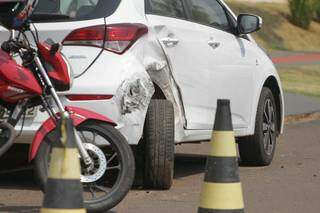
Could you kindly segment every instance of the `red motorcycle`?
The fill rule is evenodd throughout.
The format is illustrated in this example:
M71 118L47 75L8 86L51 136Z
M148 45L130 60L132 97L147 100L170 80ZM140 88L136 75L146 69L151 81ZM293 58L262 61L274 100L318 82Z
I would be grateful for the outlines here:
M131 149L124 137L115 128L116 124L111 119L91 111L71 106L64 106L60 100L57 91L65 91L70 89L72 82L72 70L67 60L60 51L61 45L50 41L43 43L39 42L37 33L30 30L31 23L30 18L30 7L34 7L37 1L30 0L17 3L0 3L0 23L11 31L10 39L1 45L0 54L0 105L10 111L10 117L0 123L0 156L8 150L12 144L15 137L14 128L20 119L23 122L27 109L40 106L42 110L47 112L50 118L46 120L36 133L30 147L29 160L34 163L35 173L43 190L46 183L48 167L50 162L51 142L57 140L56 124L61 114L68 116L73 120L76 129L76 142L80 155L82 171L81 180L83 184L85 205L89 212L103 212L112 208L120 202L128 192L134 179L134 159ZM7 11L5 7L20 8L12 4L18 4L23 7L15 18L19 18L20 27L12 27L3 17L3 13ZM26 35L27 31L32 36L34 41L33 46ZM28 18L22 19L26 13ZM43 14L42 17L49 17Z

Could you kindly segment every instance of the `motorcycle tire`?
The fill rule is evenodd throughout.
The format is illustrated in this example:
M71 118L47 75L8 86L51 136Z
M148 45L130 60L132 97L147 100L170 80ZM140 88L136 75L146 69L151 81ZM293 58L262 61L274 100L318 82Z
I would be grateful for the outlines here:
M100 154L99 162L106 160L105 172L102 177L96 180L90 180L93 182L88 182L91 176L84 174L83 166L81 163L82 171L81 179L84 189L84 205L88 212L105 212L111 209L121 202L130 190L134 179L135 171L135 160L131 149L123 135L111 125L95 121L87 121L75 127L82 139L86 138L84 143L91 144L87 146L89 147L97 142L89 140L89 134L91 133L100 138L100 142L99 149L104 152L105 160ZM44 191L46 183L49 165L51 149L52 151L51 141L57 138L53 132L47 135L40 147L34 162L35 177L37 178L40 188ZM99 198L93 197L91 189L95 186L102 194L103 192L108 193ZM93 155L92 158L95 159L94 153L88 149L89 155ZM105 139L107 143L102 144L101 140ZM111 154L113 150L115 154ZM116 163L120 163L116 167ZM98 188L98 184L102 184ZM91 200L89 198L91 193ZM115 171L117 168L118 172ZM89 187L89 192L87 189Z

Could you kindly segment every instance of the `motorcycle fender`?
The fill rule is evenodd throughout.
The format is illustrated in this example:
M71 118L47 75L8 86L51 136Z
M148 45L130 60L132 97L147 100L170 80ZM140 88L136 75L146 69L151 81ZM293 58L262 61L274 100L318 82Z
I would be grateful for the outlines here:
M75 127L88 120L95 120L105 122L110 124L114 126L116 126L116 124L110 119L109 118L97 113L84 109L76 107L71 107L70 106L66 107L66 109L69 113ZM35 158L39 148L45 137L52 131L56 128L56 124L52 118L48 118L42 125L36 133L31 144L29 152L29 161L31 161Z

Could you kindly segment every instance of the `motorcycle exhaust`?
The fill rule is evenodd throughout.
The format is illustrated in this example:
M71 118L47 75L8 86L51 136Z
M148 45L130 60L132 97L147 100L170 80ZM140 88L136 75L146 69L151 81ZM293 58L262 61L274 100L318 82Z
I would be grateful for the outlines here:
M6 153L13 144L15 137L15 130L13 126L8 123L4 122L1 122L0 125L0 157L1 159L2 155Z

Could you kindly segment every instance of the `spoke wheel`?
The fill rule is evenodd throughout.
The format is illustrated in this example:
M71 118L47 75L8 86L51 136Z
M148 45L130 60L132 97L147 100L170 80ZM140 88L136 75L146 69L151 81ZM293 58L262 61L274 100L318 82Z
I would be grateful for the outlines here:
M80 137L84 143L84 146L93 161L93 165L87 168L84 163L80 157L81 166L81 182L83 183L84 195L85 202L89 202L93 201L98 200L110 194L113 188L119 180L123 168L120 156L121 154L115 145L98 132L91 129L83 128L80 127L78 130Z
M263 134L264 140L263 138L264 147L266 154L270 155L272 154L276 139L276 131L275 127L276 125L275 114L275 110L271 99L267 99L265 103L263 113L264 111L263 122Z
M131 188L134 177L135 166L134 165L134 158L130 147L121 134L113 126L102 124L92 121L93 122L87 122L77 127L77 130L86 150L94 162L92 166L86 167L79 156L81 165L81 181L83 184L83 194L85 207L87 208L88 212L104 212L116 206L125 196ZM41 189L45 188L50 160L49 156L52 149L50 141L54 140L58 136L54 132L49 135L41 145L40 149L34 162L36 176L40 183Z

